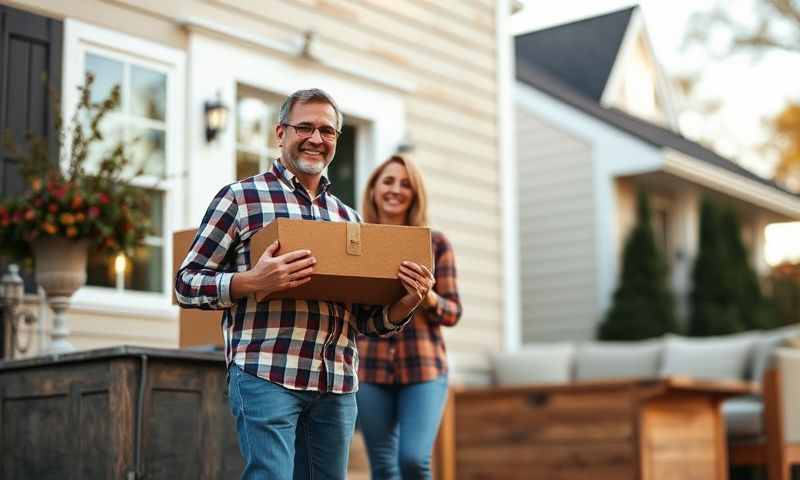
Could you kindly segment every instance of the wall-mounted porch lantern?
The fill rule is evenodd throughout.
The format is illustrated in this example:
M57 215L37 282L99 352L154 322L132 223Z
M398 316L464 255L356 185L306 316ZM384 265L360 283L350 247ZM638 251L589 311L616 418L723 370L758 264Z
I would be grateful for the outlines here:
M14 359L14 352L26 353L30 346L31 336L27 337L29 342L22 344L19 339L20 323L30 326L36 321L36 317L31 313L20 308L24 298L24 285L23 280L19 274L19 267L12 263L0 280L0 305L2 315L0 323L0 329L8 325L6 332L10 334L10 338L6 342L7 355L9 359Z
M222 101L220 94L218 92L216 100L206 101L204 107L206 131L206 139L209 143L213 141L219 133L223 131L226 127L229 109Z

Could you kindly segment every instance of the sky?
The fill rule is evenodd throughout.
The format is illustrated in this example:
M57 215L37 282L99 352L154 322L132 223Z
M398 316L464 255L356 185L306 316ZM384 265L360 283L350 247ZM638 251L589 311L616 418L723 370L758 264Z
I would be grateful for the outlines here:
M523 9L511 17L511 33L518 34L601 14L638 4L641 8L647 32L652 42L656 57L669 77L699 71L701 79L696 90L696 98L703 99L717 98L723 102L719 114L709 117L691 109L691 104L677 105L682 133L691 139L714 138L713 147L721 154L764 176L771 176L777 157L757 148L769 140L768 119L776 115L791 100L800 101L800 83L795 75L788 75L788 71L800 72L800 55L781 52L769 53L756 60L744 54L717 60L709 57L708 48L698 45L684 49L684 39L691 15L714 7L715 0L561 0L554 2L544 2L540 0L522 0ZM767 233L767 259L772 265L786 258L800 261L800 223L771 226ZM752 18L753 0L725 0L726 10L737 19ZM711 37L714 44L724 42L724 38Z

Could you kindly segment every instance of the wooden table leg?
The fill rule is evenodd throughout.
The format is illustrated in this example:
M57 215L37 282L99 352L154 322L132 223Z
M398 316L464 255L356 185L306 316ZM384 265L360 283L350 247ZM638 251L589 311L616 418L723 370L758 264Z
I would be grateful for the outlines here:
M639 423L641 444L640 455L641 480L692 479L728 480L728 471L725 429L720 409L720 400L707 395L694 395L683 393L674 393L650 399L641 406Z

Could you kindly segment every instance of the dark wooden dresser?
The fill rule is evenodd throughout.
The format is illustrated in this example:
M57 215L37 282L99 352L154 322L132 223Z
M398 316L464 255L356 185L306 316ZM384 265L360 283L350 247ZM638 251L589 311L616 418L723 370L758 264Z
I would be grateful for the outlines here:
M147 480L168 479L219 479L238 478L242 469L234 423L225 394L225 372L223 356L220 352L201 352L121 346L112 348L0 363L0 479L68 480L99 479Z

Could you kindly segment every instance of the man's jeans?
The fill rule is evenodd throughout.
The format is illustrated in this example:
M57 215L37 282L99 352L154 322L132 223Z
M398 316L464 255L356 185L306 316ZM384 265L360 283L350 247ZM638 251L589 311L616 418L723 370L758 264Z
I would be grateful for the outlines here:
M432 449L438 430L447 397L448 381L444 374L435 380L405 385L388 385L361 383L357 396L359 411L359 424L363 432L369 458L372 478L383 480L409 479L414 480L431 478L430 463Z
M241 451L245 461L245 469L241 476L242 480L335 479L346 480L349 450L357 412L355 394L338 394L291 390L244 372L237 365L231 365L229 372L229 402L236 421Z

